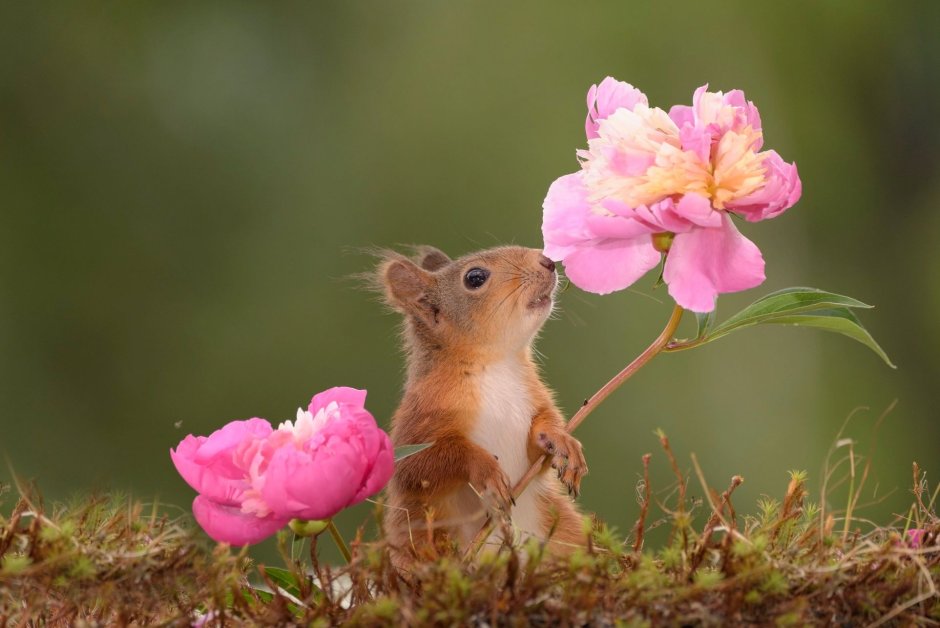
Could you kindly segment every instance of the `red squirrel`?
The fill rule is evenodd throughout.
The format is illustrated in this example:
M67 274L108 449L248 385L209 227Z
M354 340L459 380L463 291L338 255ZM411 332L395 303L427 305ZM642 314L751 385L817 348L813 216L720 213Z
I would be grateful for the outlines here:
M403 339L407 355L407 375L403 397L391 423L394 445L433 443L430 447L399 462L388 488L384 525L395 563L402 567L418 557L435 555L429 545L468 546L490 512L508 513L517 539L532 536L547 540L551 551L563 554L584 543L582 517L568 495L578 495L587 468L580 443L568 433L551 391L541 380L532 356L532 342L552 311L557 280L554 263L535 249L507 245L453 259L433 247L419 247L416 260L393 253L385 254L377 276L389 305L405 316ZM540 474L513 503L510 489L543 453L549 457Z

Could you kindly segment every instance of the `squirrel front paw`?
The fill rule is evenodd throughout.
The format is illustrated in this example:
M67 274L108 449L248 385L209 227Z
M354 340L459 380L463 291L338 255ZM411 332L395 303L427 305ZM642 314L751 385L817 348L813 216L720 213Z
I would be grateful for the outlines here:
M551 467L557 471L559 478L568 490L569 495L579 496L581 480L588 470L580 442L565 431L559 430L539 432L537 436L537 445L548 455L551 462Z
M479 495L488 509L498 509L508 514L512 505L514 505L510 480L500 466L495 457L488 459L484 459L471 470L470 484Z

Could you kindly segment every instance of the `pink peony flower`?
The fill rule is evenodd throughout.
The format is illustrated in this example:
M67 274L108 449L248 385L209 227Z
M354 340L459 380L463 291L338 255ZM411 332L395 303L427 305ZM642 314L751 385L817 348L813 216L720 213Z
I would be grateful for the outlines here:
M764 279L764 261L758 248L738 231L728 214L735 213L752 222L775 217L799 200L802 186L794 164L786 164L775 151L760 151L763 141L758 109L738 89L725 94L700 87L694 94L692 106L675 106L668 112L648 106L647 97L631 85L608 78L588 91L587 149L578 151L582 170L556 179L544 200L543 234L546 256L564 263L569 278L582 289L602 294L626 288L659 263L661 255L652 238L664 233L673 236L662 275L678 305L696 312L712 311L718 293L739 291L759 285Z
M390 439L364 408L366 391L337 387L314 396L307 411L298 410L296 422L287 421L274 430L266 420L258 418L230 423L207 437L188 435L170 455L181 476L200 494L194 499L193 510L197 522L214 540L239 545L256 543L273 534L292 519L326 519L380 491L392 476L394 455Z

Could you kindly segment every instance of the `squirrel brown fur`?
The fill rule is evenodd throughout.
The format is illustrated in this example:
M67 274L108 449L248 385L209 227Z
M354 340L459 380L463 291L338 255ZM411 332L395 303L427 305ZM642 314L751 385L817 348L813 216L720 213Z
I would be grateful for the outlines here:
M430 447L399 462L389 486L384 526L394 562L401 568L417 558L433 557L441 547L466 548L490 513L509 519L516 538L534 537L548 541L549 550L563 554L584 543L582 517L569 496L579 494L581 477L588 472L580 443L566 431L564 420L532 357L532 342L553 309L557 278L554 263L535 249L508 245L453 259L433 247L421 247L415 260L391 252L385 255L377 276L389 304L404 316L404 343L407 354L407 374L403 397L391 423L394 445L433 443ZM549 456L539 475L513 503L510 489L542 454Z

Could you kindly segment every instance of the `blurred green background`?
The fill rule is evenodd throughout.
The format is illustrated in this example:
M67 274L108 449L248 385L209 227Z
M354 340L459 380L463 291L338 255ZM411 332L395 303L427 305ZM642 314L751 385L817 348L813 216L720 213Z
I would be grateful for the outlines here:
M867 450L876 416L897 397L899 403L878 434L872 478L862 502L886 498L861 514L884 522L908 506L912 459L940 475L940 427L936 405L940 374L940 211L940 43L940 2L835 1L703 3L387 2L299 3L3 3L0 7L0 399L0 449L18 475L35 479L50 500L91 489L121 489L187 508L193 493L174 472L166 451L189 432L206 434L229 420L257 416L283 421L316 392L336 384L368 388L371 412L386 426L399 394L403 367L395 336L397 321L348 278L372 263L359 247L429 242L455 255L506 242L540 246L541 202L552 179L576 169L575 150L584 144L585 92L608 74L642 88L655 106L689 102L697 85L744 89L763 115L766 144L800 165L804 199L778 220L743 227L766 255L768 280L760 289L720 299L724 316L769 291L796 284L825 288L878 305L861 317L900 368L893 372L861 345L819 332L781 328L751 329L699 350L657 358L580 429L591 469L580 503L624 530L638 514L634 494L642 453L653 451L653 488L663 489L672 479L652 431L663 427L686 468L694 450L714 486L724 487L733 473L746 477L736 499L739 511L752 512L760 494L783 495L789 468L809 469L814 500L826 451L849 412L864 405L847 430ZM568 413L650 342L671 308L650 274L631 291L601 298L569 288L540 342L546 376ZM347 533L370 515L362 506L340 518Z

